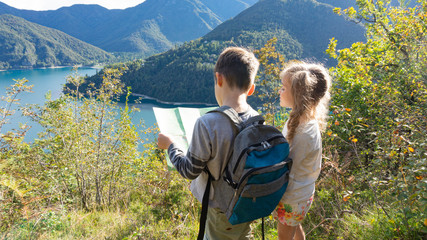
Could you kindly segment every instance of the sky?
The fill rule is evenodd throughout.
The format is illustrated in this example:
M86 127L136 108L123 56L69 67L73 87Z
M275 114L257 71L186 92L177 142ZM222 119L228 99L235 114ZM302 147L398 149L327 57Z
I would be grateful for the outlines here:
M97 4L109 9L123 9L135 6L145 1L146 0L0 0L2 2L12 7L20 9L35 10L55 10L61 7L74 5L75 4Z

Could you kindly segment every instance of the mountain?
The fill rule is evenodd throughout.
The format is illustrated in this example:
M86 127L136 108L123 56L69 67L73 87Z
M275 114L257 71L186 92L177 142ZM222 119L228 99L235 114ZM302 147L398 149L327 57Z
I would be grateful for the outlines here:
M199 0L210 9L219 17L222 22L231 18L235 16L242 11L246 9L255 4L259 0L242 0L238 1L222 0Z
M356 0L316 0L320 3L330 4L330 5L334 7L338 7L344 9L348 8L349 7L355 7L356 5Z
M77 4L70 7L62 7L57 10L41 11L24 10L16 9L0 2L0 14L9 14L23 18L27 20L41 25L59 30L79 39L87 42L91 38L86 37L93 34L93 30L110 19L117 11L107 9L98 5L87 5Z
M221 20L209 9L198 1L190 0L179 1L173 0L148 0L135 7L126 9L114 18L99 27L94 31L94 35L103 37L93 41L95 45L107 50L117 52L130 52L143 51L150 55L159 51L164 51L171 48L176 43L182 42L197 38L210 31L216 26L220 24Z
M0 14L11 14L39 24L45 26L57 29L77 38L110 52L137 52L144 56L147 56L167 50L177 44L203 36L225 20L233 17L256 2L256 0L147 0L139 5L122 10L109 10L97 5L75 5L51 11L41 11L19 10L0 2Z
M269 39L274 37L278 39L276 49L284 55L288 60L295 59L309 59L323 62L330 66L334 64L324 53L332 37L338 38L338 48L349 47L352 43L365 40L363 27L347 21L341 16L334 14L332 6L319 3L313 0L260 0L259 2L239 14L234 18L223 23L201 38L187 43L161 54L150 57L143 63L134 62L127 64L129 69L122 77L123 82L127 85L132 87L134 93L150 96L164 101L179 102L196 102L215 103L215 97L213 91L213 68L219 54L226 46L244 46L256 49L262 48ZM102 75L96 75L88 79L88 82L100 83Z
M338 48L349 47L352 43L365 40L363 27L348 21L343 17L333 13L333 8L329 5L319 3L313 0L261 0L257 4L241 13L233 19L225 22L202 38L206 41L218 40L223 41L233 38L241 39L248 38L242 41L247 45L258 48L264 45L267 40L274 36L278 38L279 51L282 51L287 58L313 58L321 62L326 62L332 64L325 53L329 40L333 37L338 40Z
M0 69L19 68L48 67L53 66L83 64L87 65L102 62L110 62L114 57L110 54L100 49L57 30L49 28L33 23L12 15L5 14L0 16Z

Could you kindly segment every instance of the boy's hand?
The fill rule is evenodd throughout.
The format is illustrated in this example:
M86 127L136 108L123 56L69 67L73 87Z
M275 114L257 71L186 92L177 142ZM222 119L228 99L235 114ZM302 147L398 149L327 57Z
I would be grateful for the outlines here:
M168 149L168 148L173 142L171 138L167 135L160 133L159 132L158 139L158 147L161 149Z

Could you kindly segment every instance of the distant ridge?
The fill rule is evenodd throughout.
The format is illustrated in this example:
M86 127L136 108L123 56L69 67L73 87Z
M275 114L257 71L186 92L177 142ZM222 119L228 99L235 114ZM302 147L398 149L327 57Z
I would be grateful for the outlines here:
M0 16L0 69L21 68L49 67L54 66L82 64L87 65L95 64L101 62L110 62L114 57L110 54L100 49L57 30L45 27L15 16L5 14Z
M336 15L330 5L323 4L312 0L260 0L257 4L241 13L231 20L225 22L202 38L207 41L217 40L221 41L233 39L244 39L244 44L258 48L265 44L267 39L262 36L274 36L278 38L279 51L283 52L288 58L309 58L325 63L330 61L325 53L330 38L334 37L339 40L339 48L350 45L355 42L365 40L364 33L364 28L346 20L341 16Z
M165 51L177 44L199 38L213 29L224 21L233 17L256 2L255 0L147 0L137 6L121 10L109 10L98 5L74 5L70 7L64 7L57 10L41 11L19 10L0 2L0 14L11 14L41 25L57 29L77 38L110 52L128 52L139 53L144 56L148 56Z
M352 43L365 40L363 27L347 21L342 17L333 13L333 8L329 5L319 3L313 0L261 0L256 4L239 14L234 18L223 23L201 38L190 42L161 54L146 59L144 64L136 62L129 63L129 69L122 78L126 85L131 86L134 93L140 94L156 98L163 101L180 102L196 102L215 103L215 97L213 91L213 68L219 54L226 46L243 46L258 49L264 45L268 40L274 37L278 39L276 48L288 59L309 59L325 63L330 66L334 64L325 53L330 39L334 36L338 41L338 48L349 47ZM100 74L88 79L88 82L101 82Z

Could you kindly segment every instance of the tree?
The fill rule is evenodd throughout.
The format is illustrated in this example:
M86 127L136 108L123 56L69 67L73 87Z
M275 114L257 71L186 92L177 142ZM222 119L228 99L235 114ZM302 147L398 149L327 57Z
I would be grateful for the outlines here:
M267 122L279 128L284 127L284 117L285 113L283 109L278 106L279 94L279 90L282 85L279 75L285 64L285 59L283 55L276 51L275 46L277 42L277 38L271 38L265 45L265 46L254 52L259 60L260 64L260 68L258 73L257 86L255 95L260 101L262 106L261 110Z
M79 88L83 82L83 78L76 75L68 77L68 82L74 85L74 90L68 90L70 94L62 96L58 100L53 100L48 97L46 103L42 106L33 108L33 119L40 124L45 130L39 135L40 139L36 140L33 147L39 150L41 164L44 168L43 176L54 176L51 185L55 195L63 199L72 199L77 195L79 205L86 209L91 209L95 207L110 206L117 202L124 197L122 193L131 186L132 171L137 171L134 165L140 164L141 158L138 149L140 139L134 124L130 121L130 115L133 110L126 105L123 109L119 108L116 101L123 91L123 86L118 79L122 72L118 69L103 69L103 79L99 88L88 90L87 98L82 97Z

